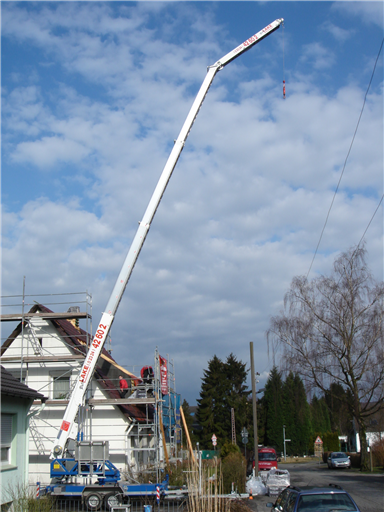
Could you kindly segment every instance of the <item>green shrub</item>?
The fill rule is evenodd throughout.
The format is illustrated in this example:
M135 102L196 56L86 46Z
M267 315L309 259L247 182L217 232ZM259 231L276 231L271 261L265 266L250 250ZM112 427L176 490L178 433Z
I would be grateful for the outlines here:
M324 435L323 442L324 450L331 451L339 451L340 449L340 445L339 436L338 432L326 432Z
M9 497L5 498L12 502L13 506L13 512L51 512L53 505L53 498L49 496L38 499L35 498L35 489L31 489L26 485L20 483L16 483L6 488L5 493Z
M169 464L169 485L174 486L182 487L183 485L187 485L187 479L186 475L190 465L189 461L185 460L186 461L179 461L173 464Z
M220 455L221 459L222 459L226 458L229 454L234 453L241 453L240 450L240 449L237 445L230 442L226 442L221 448L220 451Z
M235 491L236 490L240 493L245 492L246 470L246 461L239 451L228 454L222 461L222 469L223 491L225 493L230 493L232 490L232 483Z

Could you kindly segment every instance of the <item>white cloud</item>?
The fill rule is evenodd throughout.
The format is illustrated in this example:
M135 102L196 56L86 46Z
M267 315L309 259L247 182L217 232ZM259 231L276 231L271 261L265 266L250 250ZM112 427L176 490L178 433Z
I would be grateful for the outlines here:
M372 1L341 1L333 2L332 9L346 13L350 14L352 16L357 16L365 23L369 25L372 24L382 27L384 23L383 12L383 2L374 0Z
M312 67L317 70L324 70L329 68L333 66L335 62L335 57L332 51L324 47L321 43L315 42L303 46L303 54L301 58L301 62L308 63Z
M40 168L50 168L60 162L77 162L89 155L89 150L81 144L75 141L54 136L55 137L44 137L38 141L30 142L23 142L18 144L13 155L13 160L18 163L23 162L28 162Z
M323 29L330 33L336 40L343 43L352 37L353 37L353 31L340 27L329 21L328 21L323 24Z

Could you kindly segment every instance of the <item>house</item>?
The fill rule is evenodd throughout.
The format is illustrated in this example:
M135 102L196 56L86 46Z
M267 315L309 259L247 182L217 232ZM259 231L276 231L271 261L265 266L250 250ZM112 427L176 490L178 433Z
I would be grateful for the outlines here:
M377 442L384 438L384 409L380 407L380 409L370 416L367 422L366 429L366 433L367 443L370 448ZM351 451L360 452L361 448L360 436L357 430L356 422L353 420L353 428L350 433L348 437L348 443L351 449Z
M29 463L30 481L50 482L50 463L49 454L61 423L71 390L79 373L89 345L92 340L89 334L78 326L78 318L85 314L77 312L55 313L41 304L35 304L23 318L1 347L2 364L14 376L22 374L23 381L48 396L43 410L35 416L31 431ZM155 379L152 385L145 384L141 379L118 364L104 347L98 360L92 381L88 388L84 405L79 408L77 420L79 427L78 440L109 441L109 460L116 465L124 477L164 460L163 441L158 423L159 414L154 414L163 403L160 387L160 357L155 353ZM119 375L123 376L129 384L129 392L126 399L121 399L119 392ZM164 441L175 438L173 434L168 433ZM36 399L33 406L38 407L42 404ZM169 411L163 411L163 417L167 419ZM173 428L176 422L170 422ZM150 393L148 387L154 388Z
M22 383L16 378L1 366L1 463L0 467L1 475L1 510L8 510L14 498L18 497L18 493L23 492L28 487L28 461L29 439L29 421L31 417L30 409L35 399L44 402L45 397L40 393Z

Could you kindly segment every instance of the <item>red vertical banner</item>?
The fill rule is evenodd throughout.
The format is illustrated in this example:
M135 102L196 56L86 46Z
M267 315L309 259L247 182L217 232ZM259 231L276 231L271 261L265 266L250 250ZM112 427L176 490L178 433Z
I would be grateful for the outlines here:
M167 367L167 360L159 355L160 367L160 375L161 387L161 391L163 395L167 395L168 393L168 388Z

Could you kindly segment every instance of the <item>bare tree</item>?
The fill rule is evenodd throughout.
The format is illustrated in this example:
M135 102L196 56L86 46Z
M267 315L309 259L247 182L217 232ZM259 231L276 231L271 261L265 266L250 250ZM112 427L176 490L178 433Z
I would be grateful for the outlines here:
M331 277L321 276L310 281L305 277L295 277L285 298L284 309L281 314L272 318L267 334L268 346L274 349L281 348L284 362L287 368L300 374L305 382L330 394L330 384L334 382L341 384L345 389L350 391L346 404L356 421L361 442L362 468L366 468L368 463L366 432L367 419L373 414L384 407L384 326L383 322L384 282L375 282L366 264L366 251L364 247L358 247L341 254L335 261Z

